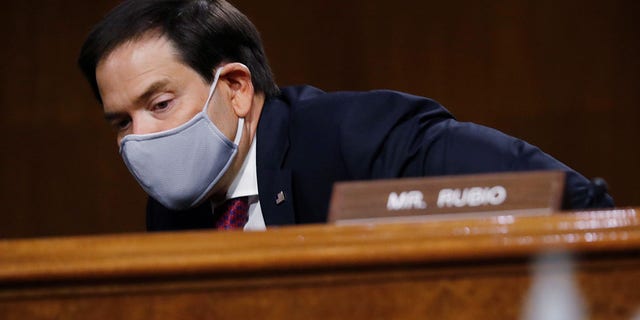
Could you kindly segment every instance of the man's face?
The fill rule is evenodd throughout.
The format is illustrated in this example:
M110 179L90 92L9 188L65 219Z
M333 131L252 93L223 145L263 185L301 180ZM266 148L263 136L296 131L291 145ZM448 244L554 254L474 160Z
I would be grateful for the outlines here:
M148 35L137 40L122 44L97 64L96 77L103 104L105 117L117 133L118 145L127 134L147 134L171 129L187 122L203 109L210 87L199 74L178 59L178 55L170 42L163 36ZM222 133L232 140L235 133L238 117L234 112L229 98L231 90L227 80L220 80L207 112L210 118ZM234 161L234 164L212 191L211 195L223 192L244 159L244 147Z
M105 117L117 133L117 141L119 145L123 137L129 134L145 134L167 130L178 126L186 122L202 110L208 94L209 86L195 71L180 61L176 51L165 37L150 35L135 41L125 43L118 47L99 63L96 69L96 77L102 100ZM223 107L214 108L210 107L209 114L220 130L228 136L232 128L227 128L229 121L235 121ZM215 97L211 105L217 105Z

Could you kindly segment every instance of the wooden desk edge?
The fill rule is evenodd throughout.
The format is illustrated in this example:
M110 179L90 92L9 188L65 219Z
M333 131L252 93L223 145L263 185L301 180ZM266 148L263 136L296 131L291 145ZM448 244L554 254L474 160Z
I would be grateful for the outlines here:
M503 258L528 257L544 251L567 250L577 254L599 252L640 251L640 226L636 208L595 211L563 212L547 216L501 216L472 219L436 221L419 223L376 224L340 226L332 225L314 225L273 228L266 232L226 232L204 231L85 236L0 241L0 284L9 283L79 279L111 279L116 278L229 274L252 272L277 272L281 270L309 270L321 268L354 268L372 265L406 265Z

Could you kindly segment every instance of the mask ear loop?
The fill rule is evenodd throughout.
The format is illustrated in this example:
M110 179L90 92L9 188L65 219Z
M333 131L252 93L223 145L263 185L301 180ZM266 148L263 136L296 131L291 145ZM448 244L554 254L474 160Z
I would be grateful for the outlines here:
M209 106L210 100L211 100L221 73L223 67L219 67L221 68L218 68L214 76L214 78L211 86L210 87L209 93L204 106L203 111L208 118L207 111Z
M234 140L234 144L237 146L238 146L241 138L244 125L244 118L238 118L238 125L236 135Z
M221 73L224 67L219 67L215 74L214 79L210 88L209 92L203 111L204 115L209 118L207 111L209 106L210 100L211 100ZM238 118L238 123L236 135L233 143L238 146L241 138L244 125L244 118Z

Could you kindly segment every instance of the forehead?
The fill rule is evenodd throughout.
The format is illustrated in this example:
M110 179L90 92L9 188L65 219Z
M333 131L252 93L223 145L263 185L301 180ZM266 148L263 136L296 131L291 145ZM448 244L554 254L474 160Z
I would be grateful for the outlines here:
M99 62L96 68L96 79L104 106L126 103L125 99L131 98L146 86L163 78L172 78L188 72L188 68L179 60L175 50L170 41L163 36L151 34L124 43L118 46Z

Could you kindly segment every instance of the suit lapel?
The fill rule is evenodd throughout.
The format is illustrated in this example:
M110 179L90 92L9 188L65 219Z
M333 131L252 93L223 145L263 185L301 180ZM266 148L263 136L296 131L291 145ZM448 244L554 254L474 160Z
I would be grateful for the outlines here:
M269 180L268 183L259 184L259 192L260 204L266 226L295 224L296 220L293 204L293 193L291 187L291 172L287 169L281 170L264 170L258 177L259 181Z
M296 220L293 203L292 176L290 169L284 169L283 165L289 146L289 117L290 109L288 105L279 99L272 99L265 102L258 125L257 133L256 158L259 198L264 219L267 226L278 225L295 224Z

